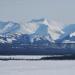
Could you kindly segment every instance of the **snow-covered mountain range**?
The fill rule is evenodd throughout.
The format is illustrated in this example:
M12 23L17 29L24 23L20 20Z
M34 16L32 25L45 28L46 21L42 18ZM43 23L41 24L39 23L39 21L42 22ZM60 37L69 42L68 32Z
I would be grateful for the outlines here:
M6 22L2 21L0 21L0 43L12 43L16 42L20 41L18 42L22 42L24 43L25 41L26 45L28 43L37 43L42 44L51 42L49 43L75 43L75 24L73 24L65 25L59 22L53 21L54 20L50 21L46 19L33 19L33 20L23 23L24 24L17 23L10 21Z

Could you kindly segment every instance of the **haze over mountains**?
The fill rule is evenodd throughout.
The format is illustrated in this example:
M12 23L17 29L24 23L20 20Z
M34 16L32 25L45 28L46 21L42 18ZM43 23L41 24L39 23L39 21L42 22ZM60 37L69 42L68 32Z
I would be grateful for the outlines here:
M2 21L0 21L0 42L4 42L5 40L1 38L4 37L2 38L7 37L11 37L6 40L7 41L12 42L12 40L15 40L15 34L16 36L25 35L26 36L27 34L30 38L30 39L32 43L35 39L38 40L43 39L44 40L48 40L49 42L62 43L75 43L75 24L73 24L65 25L59 22L54 21L50 21L46 19L33 19L33 20L26 22L22 24L17 23L10 21L6 22Z

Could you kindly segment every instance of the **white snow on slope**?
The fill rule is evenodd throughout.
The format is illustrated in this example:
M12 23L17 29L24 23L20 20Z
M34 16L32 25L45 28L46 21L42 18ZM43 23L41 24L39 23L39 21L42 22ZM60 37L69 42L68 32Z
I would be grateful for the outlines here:
M64 40L63 43L75 43L75 41L68 40Z
M7 38L6 41L8 43L12 43L13 40L17 40L13 37L9 38Z
M0 43L12 43L13 40L16 40L15 37L8 37L5 39L4 40L1 36L0 38Z
M70 25L66 25L63 29L64 33L63 36L62 34L60 38L62 39L63 38L67 36L67 35L71 36L70 35L75 32L75 24L68 24Z
M55 21L50 21L49 26L48 24L49 28L48 26L48 31L54 40L58 39L60 36L61 35L65 33L62 31L63 27L63 24Z
M73 39L68 39L70 40L66 39L62 41L64 42L62 43L75 43L75 40ZM69 38L75 37L75 32L69 34Z
M4 28L0 30L0 34L1 33L5 32L13 26L13 24L12 23L8 23Z
M49 21L46 19L34 19L34 20L27 22L22 23L22 21L20 24L18 23L20 26L19 25L20 29L17 27L17 24L16 26L14 22L10 22L6 25L4 27L1 31L0 29L0 34L2 33L6 33L5 34L7 33L11 33L9 34L14 33L22 34L20 33L25 34L32 34L36 33L34 34L44 35L48 35L49 34L52 40L57 40L63 33L64 35L64 31L62 30L64 26L63 24L56 21ZM37 30L37 34L36 32ZM18 29L17 30L17 28L18 28ZM14 31L14 32L13 33L13 31Z
M20 30L20 25L17 23L10 21L7 22L4 22L5 24L1 30L0 28L0 35L4 35L3 34L5 35L15 33L19 32L17 31ZM1 27L1 23L0 25Z
M24 23L26 24L21 24L21 28L20 32L24 34L31 34L35 33L36 29L37 31L38 26L34 23Z
M75 32L74 32L70 34L70 37L75 36Z
M54 40L58 39L60 35L64 33L62 30L63 28L63 24L61 23L59 23L55 21L48 21L47 19L43 19L35 20L35 19L31 21L32 25L34 22L37 27L37 24L40 28L42 23L43 27L42 28L45 26L48 26L48 30L47 31L49 31L45 33L47 34L49 34L52 38ZM40 34L42 30L41 28L41 31L39 31ZM44 30L46 31L46 29ZM46 32L42 32L44 33Z
M6 41L2 39L0 39L0 43L5 43Z

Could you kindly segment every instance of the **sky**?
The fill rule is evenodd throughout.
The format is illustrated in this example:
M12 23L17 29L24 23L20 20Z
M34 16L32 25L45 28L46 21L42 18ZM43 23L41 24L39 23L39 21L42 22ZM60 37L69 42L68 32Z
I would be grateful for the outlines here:
M50 20L54 20L62 22L66 24L71 23L75 23L75 0L0 0L0 20L8 20L13 21L11 20L16 21L24 21L33 19L48 18Z

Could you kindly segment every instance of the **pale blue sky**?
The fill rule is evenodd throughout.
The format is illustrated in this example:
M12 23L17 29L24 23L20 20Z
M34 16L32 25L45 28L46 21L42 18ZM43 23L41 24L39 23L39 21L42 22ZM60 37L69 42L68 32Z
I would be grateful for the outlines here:
M69 24L67 23L75 23L75 0L0 0L0 20L25 20L25 19L29 20L37 18L48 18L50 20L55 20Z

